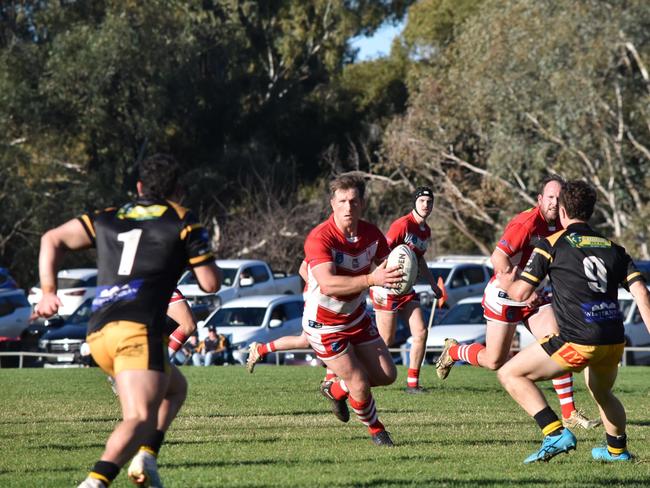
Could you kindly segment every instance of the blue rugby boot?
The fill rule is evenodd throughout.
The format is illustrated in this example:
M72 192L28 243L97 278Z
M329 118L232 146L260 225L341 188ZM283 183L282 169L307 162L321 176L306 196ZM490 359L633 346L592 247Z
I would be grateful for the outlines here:
M565 428L559 436L545 436L540 449L526 458L523 464L527 464L540 461L548 461L555 456L561 453L567 453L571 450L576 450L577 440L570 430Z
M625 461L632 461L632 456L629 451L625 450L619 454L613 454L609 452L607 446L600 446L592 449L592 456L594 460L602 461L606 462Z

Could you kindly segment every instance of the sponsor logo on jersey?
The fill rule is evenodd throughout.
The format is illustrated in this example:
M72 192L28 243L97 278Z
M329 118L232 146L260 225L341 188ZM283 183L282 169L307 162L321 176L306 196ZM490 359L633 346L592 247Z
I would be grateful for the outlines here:
M335 263L338 264L342 264L344 260L344 256L342 252L337 251L335 254Z
M511 252L513 252L513 250L509 242L505 239L501 239L499 242L499 245L503 246Z
M409 233L404 237L404 243L408 245L413 249L417 249L425 253L428 244L426 239L419 239L416 235Z
M331 349L333 352L337 352L341 349L342 345L342 344L337 341L336 341L331 344Z
M108 304L113 303L118 301L131 300L135 298L144 281L143 279L137 279L122 285L99 286L96 291L96 295L92 303L92 310L93 312L103 307Z
M596 323L614 321L621 319L621 315L617 301L600 301L596 302L582 303L581 307L584 319L586 323Z
M353 258L352 261L352 267L353 269L357 269L359 266L359 262L358 258Z
M609 240L601 237L593 236L585 236L575 233L571 233L566 236L566 239L572 247L577 248L609 248L613 245Z
M556 353L567 362L571 366L579 368L587 364L588 360L570 345L566 344Z
M152 205L146 206L129 203L130 204L125 205L119 209L116 215L118 219L126 220L124 219L139 221L153 220L161 217L168 208L167 206L161 205Z

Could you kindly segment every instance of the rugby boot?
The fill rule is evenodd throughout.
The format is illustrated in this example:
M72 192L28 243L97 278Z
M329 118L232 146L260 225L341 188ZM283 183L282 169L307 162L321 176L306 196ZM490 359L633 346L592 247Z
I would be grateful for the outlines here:
M262 358L258 351L258 347L260 344L256 342L252 342L249 347L248 353L248 357L246 363L246 367L249 373L253 373L256 364L261 361Z
M384 430L372 435L372 442L378 446L391 447L395 446L388 432Z
M573 410L569 418L562 419L562 423L565 428L573 428L580 427L584 429L591 429L600 425L602 421L599 419L591 420L584 416L582 412L577 410Z
M545 436L540 449L526 458L523 464L528 464L540 461L548 461L555 456L561 453L567 453L571 450L576 450L577 439L569 429L564 429L560 435L552 436Z
M100 480L89 476L80 484L79 484L77 488L105 488L108 486L105 484Z
M435 365L437 374L438 377L443 380L447 377L451 369L455 362L451 357L449 353L449 349L453 346L459 344L456 340L452 338L446 338L444 343L444 347L442 352Z
M594 460L602 461L606 462L627 461L631 461L633 457L630 453L626 450L619 454L613 454L609 452L607 446L600 446L592 449L592 456Z
M157 470L157 461L155 456L149 452L141 449L133 458L127 472L129 480L133 483L140 487L157 488L162 488L163 486Z
M332 413L336 416L336 418L342 422L348 422L350 418L349 408L345 399L341 399L339 400L335 399L331 392L331 389L334 382L333 380L322 381L320 388L321 393L330 401Z

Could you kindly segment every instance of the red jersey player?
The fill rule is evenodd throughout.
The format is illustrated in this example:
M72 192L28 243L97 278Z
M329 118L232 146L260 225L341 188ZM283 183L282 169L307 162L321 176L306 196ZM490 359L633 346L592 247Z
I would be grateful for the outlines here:
M377 227L360 219L363 210L365 186L361 178L343 174L330 183L330 200L332 216L309 233L304 245L308 276L305 309L303 317L303 330L317 355L337 376L338 380L322 382L321 391L332 403L332 409L338 419L345 422L349 420L348 401L362 423L366 425L376 445L392 446L393 442L378 417L370 386L390 385L396 378L396 370L386 345L365 310L365 290L373 285L392 286L401 279L402 274L397 267L386 268L385 258L390 254L385 238Z
M507 359L518 322L524 322L536 338L540 339L550 334L556 334L559 330L549 299L543 295L535 294L526 302L511 301L506 292L499 288L494 276L484 291L483 301L484 315L487 321L485 340L485 346L477 343L466 345L460 345L453 339L446 339L444 349L436 364L438 376L442 379L446 378L455 361L462 360L473 365L495 370L501 367ZM543 180L537 206L519 214L509 222L491 257L495 273L506 273L514 267L523 270L536 244L542 239L549 236L562 228L558 218L558 200L563 179L557 175L551 175ZM552 380L562 408L563 422L568 427L580 426L586 429L599 425L599 421L590 421L574 408L572 375L570 373Z
M382 337L389 347L394 340L397 322L397 312L401 315L402 319L409 324L411 332L413 343L410 353L409 367L407 377L407 393L421 393L426 391L419 384L419 374L425 351L428 332L419 305L419 297L413 290L403 295L396 295L391 290L381 287L371 287L370 292L376 317L377 326ZM418 187L413 196L413 210L406 215L395 220L391 225L386 235L388 244L391 249L401 244L407 244L417 255L420 275L425 277L430 284L435 296L440 297L442 293L436 284L433 276L429 270L423 257L427 249L432 232L426 222L433 209L434 197L432 189L427 187Z

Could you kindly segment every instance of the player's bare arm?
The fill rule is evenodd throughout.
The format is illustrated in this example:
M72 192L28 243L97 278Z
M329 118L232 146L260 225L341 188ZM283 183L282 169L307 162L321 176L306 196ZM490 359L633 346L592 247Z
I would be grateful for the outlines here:
M630 291L634 298L645 325L650 333L650 294L643 281L638 281L630 284Z
M92 244L91 240L79 220L73 219L51 230L42 235L39 257L39 275L43 295L35 311L40 317L47 317L56 313L62 304L56 294L57 290L56 274L60 262L66 251L89 248Z
M332 263L323 263L312 268L312 272L321 289L324 294L336 296L357 294L372 286L384 286L388 287L401 281L402 277L402 273L398 267L386 268L386 260L369 274L357 276L353 276L336 275L335 270L335 265Z
M216 263L212 262L211 263L196 267L193 271L197 279L199 285L202 290L207 293L216 293L220 288L221 284L220 271Z
M196 322L189 306L185 300L180 300L169 304L167 311L167 315L177 323L178 323L181 330L185 337L188 337L193 334L196 329Z
M306 284L308 280L308 278L307 263L303 260L300 266L298 273L299 275Z
M510 271L511 267L510 259L505 253L505 252L497 247L493 252L490 258L491 263L495 273L506 273Z
M499 284L498 286L505 291L512 300L524 302L534 295L535 291L535 287L524 281L516 279L517 277L517 268L514 268L507 273L497 273L497 280Z

